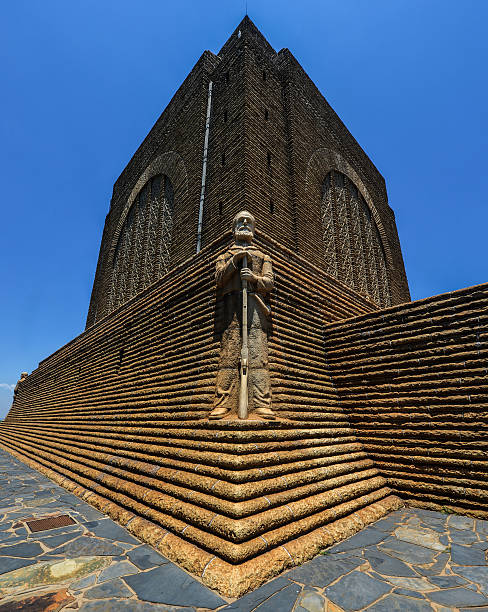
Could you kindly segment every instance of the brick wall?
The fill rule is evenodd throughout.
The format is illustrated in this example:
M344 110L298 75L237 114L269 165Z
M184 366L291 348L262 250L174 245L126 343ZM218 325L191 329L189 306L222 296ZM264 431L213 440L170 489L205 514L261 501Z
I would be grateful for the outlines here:
M348 175L362 192L379 228L387 255L388 273L393 303L409 301L409 294L393 212L389 207L383 178L288 50L274 51L247 17L239 26L218 54L204 53L139 148L115 184L111 207L106 221L87 323L87 327L107 314L112 271L113 248L130 200L148 168L159 156L172 155L162 172L168 174L175 188L175 206L171 258L171 266L176 266L195 253L209 81L213 84L202 239L203 246L210 244L229 229L233 216L245 206L255 215L261 230L275 240L322 268L324 260L320 206L322 182L329 170L334 168Z
M395 492L415 505L488 517L488 352L486 326L488 319L488 285L484 284L399 306L327 326L325 331L327 358L340 401L365 448Z

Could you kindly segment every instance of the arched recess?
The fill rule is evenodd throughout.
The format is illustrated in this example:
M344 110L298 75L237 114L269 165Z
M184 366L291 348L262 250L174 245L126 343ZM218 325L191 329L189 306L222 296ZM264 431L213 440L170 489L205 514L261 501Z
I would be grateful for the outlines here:
M362 180L349 163L338 153L326 148L320 148L313 153L308 163L306 175L306 197L309 202L317 202L317 206L321 207L320 217L324 223L328 221L333 224L328 228L324 227L324 257L329 261L328 250L335 249L338 257L338 267L328 266L327 272L382 306L389 306L391 297L391 279L394 268L389 242L380 216ZM341 191L347 194L335 214L335 219L326 218L329 211L324 209L324 198L329 194L329 205ZM377 282L372 271L377 265L381 268L379 273L383 278L383 288L377 286ZM326 233L335 231L335 236L332 236L335 245L326 242ZM372 244L366 245L364 237L365 231L369 232ZM353 254L354 261L348 261L349 267L341 264L350 257L349 253ZM339 211L340 219L336 218Z
M161 155L152 161L136 182L119 217L110 247L108 261L110 278L109 291L109 310L113 310L166 273L169 270L174 210L174 202L183 200L187 194L187 174L183 160L178 153L172 151Z

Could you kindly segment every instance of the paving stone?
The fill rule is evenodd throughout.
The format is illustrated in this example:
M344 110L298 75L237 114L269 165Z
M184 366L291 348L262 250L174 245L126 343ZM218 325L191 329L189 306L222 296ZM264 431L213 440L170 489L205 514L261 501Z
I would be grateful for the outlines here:
M475 528L478 533L488 534L488 521L486 520L477 519Z
M432 612L433 608L426 600L412 599L399 595L391 594L367 608L368 612Z
M8 514L13 513L17 511L22 510L22 506L19 505L15 507L8 507L8 506L0 508L0 514Z
M26 528L22 527L19 528L14 530L14 534L15 532L16 536L23 537L27 536L29 532L28 532Z
M426 591L433 590L433 586L425 578L415 577L417 578L405 577L395 577L391 576L393 577L388 577L388 581L395 586L413 590L418 591Z
M127 553L128 558L138 567L143 570L160 565L162 565L170 561L164 557L147 545L143 545L133 549Z
M312 589L305 589L298 597L296 605L295 612L324 612L326 609L326 601L323 596L316 591Z
M429 582L442 589L447 588L453 588L467 584L467 580L459 576L451 576L431 576L428 578Z
M411 597L423 599L424 595L423 594L409 589L405 589L400 587L401 588L395 588L393 591L394 594Z
M147 601L173 605L215 608L225 604L225 601L172 563L169 563L143 573L133 574L122 579L134 590L140 599Z
M47 547L52 549L60 546L74 539L80 535L75 532L73 533L63 534L52 536L45 537L36 539L40 542Z
M413 512L416 516L420 517L424 520L437 520L444 521L448 518L446 515L440 512L421 508L412 508Z
M292 570L286 574L286 578L311 586L315 586L320 588L324 588L341 576L347 574L364 561L359 560L356 564L349 561L338 561L330 560L326 557L315 557L314 559L304 564L298 568Z
M82 536L50 552L54 555L63 555L71 558L86 555L103 555L112 556L121 555L124 551L119 547L107 541L87 536Z
M96 577L95 573L85 577L81 579L74 582L70 583L69 588L72 591L78 591L88 587L94 585L96 581Z
M140 542L126 531L126 530L109 519L105 519L98 521L93 521L85 524L90 530L92 532L99 537L133 544L137 546Z
M77 510L82 518L82 522L84 523L105 518L105 515L91 507L87 509L79 509L77 506Z
M32 588L46 584L67 583L72 579L78 579L105 567L111 560L105 557L81 557L77 559L56 559L49 562L40 562L0 575L0 589L5 588L14 588L22 587L23 589Z
M454 572L481 586L484 591L488 590L488 567L477 566L469 567L459 567L453 565L452 568Z
M103 570L100 574L98 578L97 583L101 583L111 579L138 572L138 568L134 565L128 561L120 561L122 562L115 563Z
M0 561L0 574L4 574L26 566L34 564L37 561L33 560L24 558L2 557Z
M449 560L449 553L440 553L435 562L427 567L423 567L420 565L414 565L413 569L418 573L424 576L438 575L443 572L446 565Z
M382 531L386 531L390 534L399 524L398 520L392 519L391 515L386 518L380 520L374 523L372 527L375 529L378 529Z
M471 544L478 541L477 535L471 530L467 530L449 529L449 536L452 542L462 544Z
M365 551L365 557L369 562L372 568L381 574L385 574L389 576L407 576L414 577L418 575L407 565L404 562L392 557L389 555L378 550L374 551Z
M336 604L345 610L350 611L359 610L371 604L382 596L391 591L391 586L367 575L357 571L353 572L342 578L335 584L326 589L325 595Z
M370 550L377 550L376 545L367 547L352 549L350 551L344 552L331 553L325 550L320 556L326 557L328 560L332 560L349 561L356 563L364 563L365 559L363 556L364 552Z
M439 539L439 535L432 530L419 527L398 527L393 534L400 540L438 551L443 551L447 548L446 544L442 544Z
M173 607L169 607L165 605L149 604L145 602L140 602L136 600L118 599L104 599L100 601L90 601L85 603L80 607L78 612L177 612L181 610L185 612L195 612L194 608L187 607L178 609Z
M417 526L423 529L430 529L430 530L440 534L441 535L445 533L446 532L446 528L443 524L436 521L431 521L427 522L422 522Z
M133 594L126 585L120 578L116 578L116 579L105 582L102 584L98 584L84 592L84 597L88 599L117 598L130 598Z
M429 593L425 595L432 601L439 604L454 607L482 605L488 605L488 598L469 589L459 587L461 588L446 589Z
M465 546L457 544L452 544L451 549L451 558L452 562L458 565L482 566L486 564L485 554L482 550L472 547Z
M373 544L377 544L386 538L387 534L383 531L373 528L366 528L351 537L343 542L328 549L327 552L337 552L348 551L352 549L365 547Z
M0 544L4 545L5 544L9 542L11 540L16 538L15 534L11 532L0 532Z
M11 534L11 536L5 540L4 540L0 546L0 556L5 546L9 546L15 544L21 543L25 543L26 538L22 536L18 536L14 534Z
M290 584L290 581L283 577L279 577L271 581L252 592L244 596L237 601L223 608L220 612L249 612L253 610L272 595Z
M38 543L23 542L12 546L5 545L0 547L0 556L13 556L18 557L31 558L43 553L44 551Z
M57 591L36 593L3 603L0 602L0 612L50 612L54 612L63 608L68 604L75 601L73 597L67 593L66 589L62 589Z
M475 524L474 519L465 516L455 515L451 515L448 520L448 524L449 528L454 528L462 530L465 529L474 530Z
M42 506L46 506L46 507L51 503L55 501L53 497L42 497L41 496L26 500L25 497L23 503L24 507L31 508Z
M389 537L383 542L379 548L381 550L408 563L419 564L425 564L434 562L435 551L430 549L397 539L396 537Z
M279 591L261 604L256 608L256 612L277 612L278 610L281 612L291 612L295 605L298 596L302 589L299 585L291 584L290 585Z

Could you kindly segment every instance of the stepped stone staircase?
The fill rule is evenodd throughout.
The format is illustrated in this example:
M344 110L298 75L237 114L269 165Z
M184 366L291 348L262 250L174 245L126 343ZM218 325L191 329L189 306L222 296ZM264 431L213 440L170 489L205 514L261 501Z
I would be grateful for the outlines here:
M7 419L0 425L0 443L2 447L103 511L221 593L236 597L290 566L302 563L322 548L348 536L402 504L365 451L341 406L325 360L323 325L344 316L373 312L373 305L268 239L262 247L272 254L276 276L270 355L273 384L273 405L280 419L270 423L259 419L208 421L218 363L219 339L215 331L216 307L213 274L216 257L227 244L222 239L80 335L46 360L22 383ZM290 273L291 267L302 275L301 285Z

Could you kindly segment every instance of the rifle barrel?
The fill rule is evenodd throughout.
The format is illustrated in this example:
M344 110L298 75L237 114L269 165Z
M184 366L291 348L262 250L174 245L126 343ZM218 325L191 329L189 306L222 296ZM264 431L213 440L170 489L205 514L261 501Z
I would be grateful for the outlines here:
M247 419L248 415L248 316L247 312L248 308L247 281L242 279L242 336L241 359L241 372L240 389L238 415L239 419ZM242 262L242 267L247 268L247 255L244 255Z

